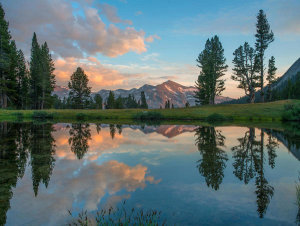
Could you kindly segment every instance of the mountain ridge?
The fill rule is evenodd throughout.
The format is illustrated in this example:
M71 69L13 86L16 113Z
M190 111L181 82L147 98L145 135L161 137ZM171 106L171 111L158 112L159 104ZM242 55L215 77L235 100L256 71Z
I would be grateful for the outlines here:
M134 96L136 100L140 99L141 92L144 91L149 108L157 108L164 107L166 101L170 100L171 104L174 104L175 107L184 107L187 101L189 102L190 106L195 106L195 100L194 93L196 90L196 88L192 86L185 86L173 81L169 80L157 85L153 85L145 84L139 88L133 88L128 90L122 89L113 90L115 97L121 96L122 97L126 97L130 94ZM67 97L69 92L68 88L60 86L56 86L53 94L55 94L61 98ZM97 92L93 92L92 95L100 94L104 101L108 98L109 92L111 90L103 89ZM228 97L218 96L216 99L216 104L223 103L223 102L233 100L233 99Z

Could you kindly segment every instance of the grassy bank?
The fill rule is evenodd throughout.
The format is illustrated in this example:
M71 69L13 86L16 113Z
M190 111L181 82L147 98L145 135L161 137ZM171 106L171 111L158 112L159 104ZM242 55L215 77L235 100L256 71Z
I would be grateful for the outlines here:
M98 110L74 110L76 109L64 110L52 109L40 111L30 110L0 110L0 121L5 121L22 120L27 121L34 120L39 118L52 120L57 122L79 120L89 121L89 122L105 120L111 120L130 121L140 114L156 114L162 116L164 121L193 120L198 120L203 121L211 118L212 122L216 118L216 120L220 120L240 122L246 121L259 122L277 122L282 120L282 116L284 112L284 105L289 104L300 104L300 100L284 100L268 103L242 104L206 106L186 108L170 109L151 109L147 110L139 109L130 109ZM216 116L216 113L218 117L210 117L212 116Z

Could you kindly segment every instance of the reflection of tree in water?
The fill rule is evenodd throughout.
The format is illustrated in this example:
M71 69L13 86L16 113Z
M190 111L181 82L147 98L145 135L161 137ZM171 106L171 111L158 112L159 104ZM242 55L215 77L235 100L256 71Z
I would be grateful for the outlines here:
M101 130L101 124L96 124L96 128L97 134L99 134Z
M255 128L251 128L245 133L244 137L238 139L239 145L232 148L234 161L233 165L234 169L234 173L239 180L243 181L246 185L252 178L256 177L255 180L257 200L257 211L260 217L263 218L274 192L274 188L268 184L268 182L264 175L264 164L265 160L264 153L264 131L261 129L260 140L256 140L255 132ZM266 145L268 152L268 162L272 169L275 167L276 149L278 147L278 143L276 139L270 133L268 136L268 142Z
M55 163L55 159L53 156L55 153L55 141L51 133L54 131L52 124L33 124L31 128L30 147L29 146L31 156L32 176L34 193L37 197L39 185L42 182L47 187L49 183Z
M118 131L118 134L121 135L122 133L122 125L117 124L116 127Z
M28 124L22 124L24 125L8 123L4 122L5 123L0 123L0 185L0 225L5 225L6 221L6 214L10 207L10 199L13 197L12 188L16 186L18 178L22 178L24 174L28 155L27 148L28 150Z
M88 142L90 139L91 141L91 131L89 127L89 124L85 123L86 124L72 124L72 127L69 132L70 136L69 141L70 146L71 144L71 151L76 154L76 155L78 159L82 159L87 152L89 147Z
M228 160L227 155L224 150L220 148L224 146L225 137L221 133L221 132L217 130L213 127L198 127L195 131L196 140L196 144L200 153L203 158L198 161L198 165L199 173L204 176L208 187L212 187L213 189L218 190L220 185L222 182L224 175L224 170L226 166L226 161Z
M109 126L111 138L114 139L116 131L116 128L114 124L110 124Z
M232 148L233 154L234 163L233 164L234 168L234 172L233 172L235 176L246 184L254 177L257 166L255 164L259 163L258 162L258 144L259 142L255 140L255 130L254 128L250 128L245 134L243 138L238 138L239 145L236 146Z

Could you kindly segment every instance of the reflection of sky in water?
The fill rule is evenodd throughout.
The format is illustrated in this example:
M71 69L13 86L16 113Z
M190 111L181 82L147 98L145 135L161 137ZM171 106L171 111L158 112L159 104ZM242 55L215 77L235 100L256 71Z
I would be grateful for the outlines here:
M85 209L93 211L103 206L117 205L122 199L128 199L127 205L148 209L152 208L161 210L169 222L176 222L180 224L234 224L238 225L242 223L261 224L294 224L297 213L295 183L298 178L299 162L281 142L276 152L275 166L274 170L267 164L268 160L265 153L264 176L274 188L274 194L263 219L259 219L257 212L255 178L246 185L233 174L234 170L231 147L238 145L237 139L243 137L248 129L239 127L221 127L217 128L225 138L225 149L228 159L224 173L224 178L217 192L206 185L205 178L198 173L197 162L201 157L195 143L194 126L172 126L148 127L141 131L138 126L131 128L124 126L121 134L116 132L114 139L111 138L109 126L103 126L98 134L95 125L90 125L92 139L88 141L89 149L82 160L77 160L69 145L69 129L66 124L57 124L53 136L56 141L56 159L55 166L47 189L42 183L36 198L32 189L31 166L27 167L24 177L17 182L17 187L13 189L13 197L11 201L11 208L7 213L7 225L35 225L44 224L54 225L61 224L66 218L68 209L78 210ZM259 140L260 130L256 130L256 135Z

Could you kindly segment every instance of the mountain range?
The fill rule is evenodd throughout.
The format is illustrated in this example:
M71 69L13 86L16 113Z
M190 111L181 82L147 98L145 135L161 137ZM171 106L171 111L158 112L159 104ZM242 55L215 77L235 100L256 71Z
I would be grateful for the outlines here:
M194 93L196 90L196 88L192 86L184 86L180 84L170 80L169 80L161 84L155 86L146 84L139 88L134 88L129 90L121 89L114 90L115 97L121 96L122 97L126 97L130 94L134 96L136 100L140 99L141 92L144 91L149 108L160 108L160 106L164 107L166 101L170 100L171 104L174 104L175 107L184 107L187 101L191 106L195 105ZM69 89L65 87L57 86L54 90L53 94L56 94L59 98L63 99L63 98L68 96ZM96 94L100 94L105 102L108 97L110 90L103 89L99 91L91 93L93 97ZM216 104L233 100L233 99L228 97L218 96L216 99Z

